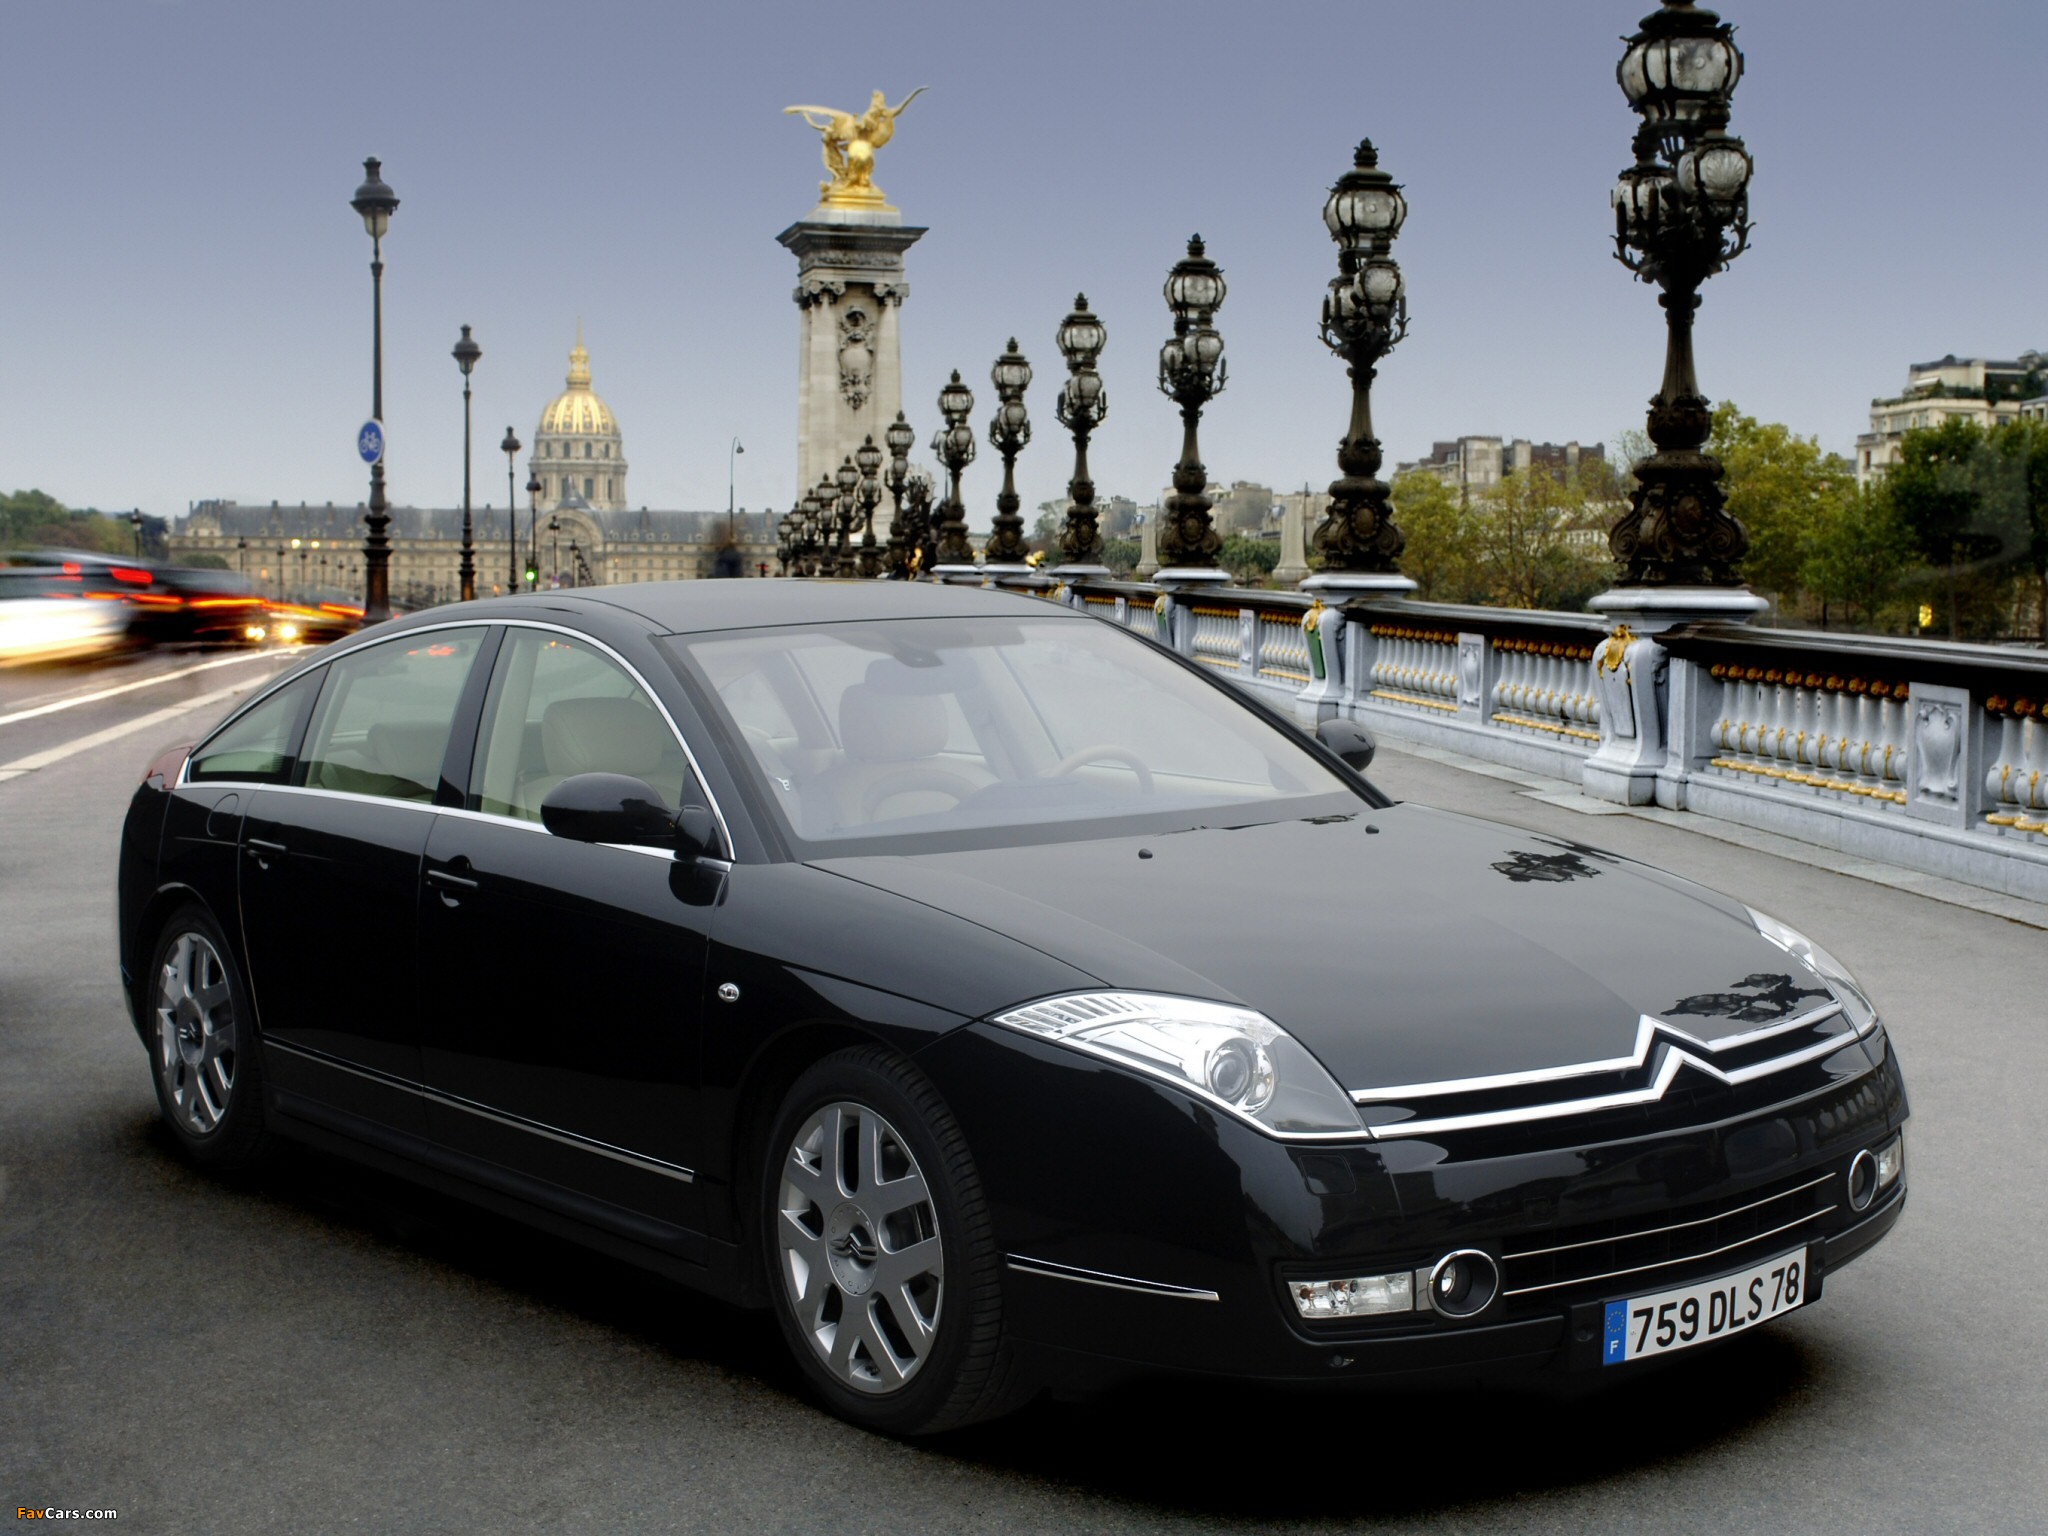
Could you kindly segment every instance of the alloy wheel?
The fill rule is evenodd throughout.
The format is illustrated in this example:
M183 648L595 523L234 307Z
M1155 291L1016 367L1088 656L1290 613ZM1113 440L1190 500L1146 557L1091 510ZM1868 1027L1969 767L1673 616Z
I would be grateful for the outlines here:
M219 952L204 934L187 930L166 950L156 984L157 1066L167 1102L181 1128L198 1136L215 1131L230 1107L236 1076L238 1037L227 970Z
M938 1336L946 1270L934 1203L927 1181L903 1137L884 1117L859 1102L841 1101L826 1105L805 1120L785 1152L779 1185L776 1245L785 1292L802 1334L836 1381L855 1391L881 1395L905 1387L926 1361Z

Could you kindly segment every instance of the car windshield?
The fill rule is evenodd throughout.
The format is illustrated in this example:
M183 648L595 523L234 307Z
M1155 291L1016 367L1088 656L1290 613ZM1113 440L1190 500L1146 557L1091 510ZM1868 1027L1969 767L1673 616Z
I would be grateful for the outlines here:
M668 644L684 673L716 707L732 759L798 846L813 853L891 851L1254 822L1360 810L1358 791L1312 755L1304 742L1186 670L1148 643L1096 621L1047 616L925 619L837 623L670 637Z

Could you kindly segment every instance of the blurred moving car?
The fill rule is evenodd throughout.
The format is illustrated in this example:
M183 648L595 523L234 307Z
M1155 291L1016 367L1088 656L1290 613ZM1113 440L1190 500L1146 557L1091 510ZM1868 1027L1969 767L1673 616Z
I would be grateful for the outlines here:
M249 633L249 639L286 643L324 643L353 633L362 626L364 610L361 603L329 596L318 595L304 602L272 602L266 605L261 621L262 631ZM258 621L250 620L252 632Z
M0 567L0 666L79 659L106 654L126 644L128 614L119 604L87 601L83 593L66 585L62 578L33 567Z
M227 645L331 641L360 627L363 609L343 593L317 592L291 602L267 599L252 578L228 570L172 566L145 560L130 560L90 551L34 550L7 554L8 569L34 574L46 596L77 598L106 607L95 629L114 629L120 642L136 647L163 644Z

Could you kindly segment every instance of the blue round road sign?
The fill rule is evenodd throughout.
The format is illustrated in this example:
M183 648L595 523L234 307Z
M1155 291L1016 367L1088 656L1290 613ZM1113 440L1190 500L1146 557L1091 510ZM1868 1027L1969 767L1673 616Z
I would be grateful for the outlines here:
M365 463L374 465L382 459L385 449L385 438L382 423L372 418L364 423L358 432L357 447L360 457Z

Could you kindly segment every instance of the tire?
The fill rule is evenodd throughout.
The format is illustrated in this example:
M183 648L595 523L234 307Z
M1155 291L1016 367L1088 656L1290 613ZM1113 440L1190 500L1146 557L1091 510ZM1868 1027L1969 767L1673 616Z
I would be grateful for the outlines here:
M833 1413L869 1430L903 1436L934 1434L1007 1413L1031 1395L1004 1336L999 1262L983 1192L963 1133L932 1085L907 1061L877 1046L841 1051L811 1066L791 1087L772 1125L758 1208L771 1304L789 1348L815 1394Z
M185 906L170 917L151 952L145 1033L160 1112L187 1158L205 1169L224 1172L252 1167L269 1154L275 1141L265 1126L260 1060L247 991L226 940L213 920L198 906Z

